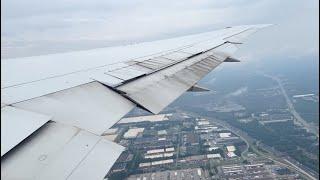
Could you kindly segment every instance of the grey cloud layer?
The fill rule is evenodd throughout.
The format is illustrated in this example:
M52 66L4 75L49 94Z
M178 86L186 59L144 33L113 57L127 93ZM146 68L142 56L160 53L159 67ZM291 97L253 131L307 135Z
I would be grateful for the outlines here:
M263 0L257 1L241 0L237 1L227 0L223 1L217 0L196 0L174 1L170 0L156 1L143 0L133 1L120 1L112 0L106 1L94 0L90 1L78 0L61 0L51 1L31 0L27 1L21 0L5 0L1 2L3 7L2 22L3 28L1 32L2 40L2 57L9 57L26 56L92 48L165 38L206 31L232 25L262 23L273 23L279 25L258 35L251 41L253 45L247 47L242 56L250 56L250 47L261 46L261 50L254 52L264 56L272 51L262 47L260 41L264 41L280 53L287 53L293 49L298 49L297 53L304 53L313 49L317 52L318 47L315 43L318 31L317 16L319 9L316 1L287 0L279 1Z

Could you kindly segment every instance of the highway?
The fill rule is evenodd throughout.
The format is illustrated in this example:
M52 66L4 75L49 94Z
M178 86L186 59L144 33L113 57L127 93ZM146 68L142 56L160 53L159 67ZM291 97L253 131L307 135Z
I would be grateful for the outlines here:
M317 180L319 175L318 173L304 166L298 162L287 156L285 156L280 152L271 147L259 142L259 147L269 153L267 154L262 152L257 149L253 145L253 143L258 141L256 139L249 136L248 134L241 130L230 125L224 121L211 117L204 116L200 114L192 112L184 112L196 117L201 117L206 118L206 119L224 127L228 129L237 135L242 139L244 140L247 145L246 151L248 150L249 146L259 155L278 163L284 165L290 169L297 172L302 175L308 179L315 180ZM241 156L244 157L246 153L242 153Z
M228 129L240 137L240 138L244 140L247 145L247 149L248 149L250 145L253 150L259 155L269 159L278 163L284 165L290 169L299 173L302 174L309 179L316 180L318 179L319 174L308 168L304 166L298 162L287 156L283 156L282 153L264 144L260 143L259 147L268 152L270 154L266 154L258 150L253 146L253 142L256 142L257 140L251 137L246 133L241 130L230 125L221 120L215 119L216 118L205 117L209 120L211 120L220 125ZM244 153L240 154L243 158L244 154Z
M277 82L280 88L282 93L285 98L289 110L294 117L295 120L300 124L309 132L317 136L318 140L319 138L319 134L318 130L315 126L311 125L301 117L297 111L295 109L293 104L287 94L280 79L274 76L273 76L266 74L263 73L264 76L272 79Z

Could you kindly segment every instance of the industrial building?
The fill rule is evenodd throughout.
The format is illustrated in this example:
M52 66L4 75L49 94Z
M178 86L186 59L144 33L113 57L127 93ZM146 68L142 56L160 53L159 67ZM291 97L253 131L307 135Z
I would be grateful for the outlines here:
M156 115L140 116L124 118L120 120L117 124L124 124L131 123L148 122L157 122L170 120L168 119L173 115L171 114L160 114Z
M196 168L192 169L186 169L180 170L168 171L149 173L133 175L127 178L127 180L153 180L157 179L166 180L202 180L206 179L204 172L201 168Z
M247 165L237 164L229 166L223 166L219 168L220 170L221 177L222 177L225 179L245 179L270 180L274 179L269 171L268 171L263 163L258 163L260 164L251 164Z
M125 133L123 137L126 139L136 138L139 134L140 132L141 134L144 130L144 128L132 128L130 129Z

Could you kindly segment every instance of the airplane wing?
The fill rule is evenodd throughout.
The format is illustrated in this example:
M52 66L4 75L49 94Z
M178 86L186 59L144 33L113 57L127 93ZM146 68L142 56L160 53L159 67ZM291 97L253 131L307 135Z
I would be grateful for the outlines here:
M103 48L91 50L39 56L1 60L1 178L6 179L102 179L125 148L103 138L102 134L136 106L153 113L158 113L186 91L197 91L202 89L195 85L198 81L221 63L238 61L231 56L242 43L244 38L267 25L249 25L230 27L216 31L157 41L124 46Z

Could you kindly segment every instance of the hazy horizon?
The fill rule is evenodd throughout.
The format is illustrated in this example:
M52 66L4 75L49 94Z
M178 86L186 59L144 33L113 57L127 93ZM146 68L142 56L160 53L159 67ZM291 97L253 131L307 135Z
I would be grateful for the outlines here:
M141 0L135 2L127 1L77 1L62 0L45 2L36 0L26 1L16 0L8 1L1 1L2 9L1 54L1 58L8 58L30 56L89 49L162 39L209 31L229 26L248 24L257 24L270 23L275 25L252 36L236 55L247 60L278 56L303 56L307 54L318 54L319 50L319 26L318 17L319 11L318 1L301 1L297 0L275 1L268 1L264 0L254 1L243 0L239 1L212 1L206 0L196 1L190 0L182 2L163 1L159 2L152 2Z

